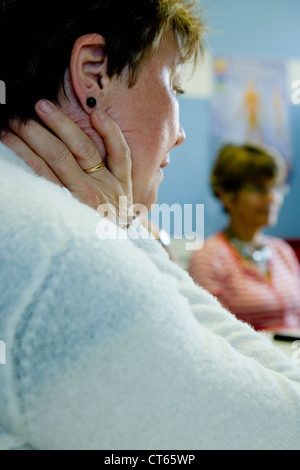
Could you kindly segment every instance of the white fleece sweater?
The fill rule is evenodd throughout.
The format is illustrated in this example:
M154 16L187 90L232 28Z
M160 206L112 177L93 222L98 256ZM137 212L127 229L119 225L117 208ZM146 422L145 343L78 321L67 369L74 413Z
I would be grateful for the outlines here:
M295 366L265 338L224 310L212 296L195 285L188 275L173 263L155 240L135 239L136 227L132 227L123 240L101 239L96 234L97 225L102 221L93 211L68 195L65 191L37 176L10 151L0 143L0 340L6 344L6 364L0 366L0 448L137 450L204 449L300 449L300 369Z

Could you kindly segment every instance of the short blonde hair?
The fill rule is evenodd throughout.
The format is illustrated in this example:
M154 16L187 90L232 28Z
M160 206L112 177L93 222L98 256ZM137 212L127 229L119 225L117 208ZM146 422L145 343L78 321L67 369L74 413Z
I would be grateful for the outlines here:
M7 106L0 106L0 130L7 127L10 118L16 118L22 123L31 118L36 119L34 104L42 97L58 103L58 94L64 81L65 72L70 63L71 54L74 44L79 37L89 33L100 33L105 39L105 55L107 59L109 76L120 76L125 69L129 87L134 85L144 64L158 47L163 36L172 31L177 38L181 49L183 61L196 60L204 49L203 40L205 28L201 18L202 14L196 0L86 0L82 3L71 0L0 0L0 43L6 45L1 49L0 76L7 86ZM34 15L27 13L34 11Z

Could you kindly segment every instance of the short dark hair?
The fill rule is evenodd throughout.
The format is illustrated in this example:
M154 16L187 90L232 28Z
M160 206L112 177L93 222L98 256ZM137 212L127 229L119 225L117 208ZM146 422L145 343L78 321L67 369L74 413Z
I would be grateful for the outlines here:
M6 83L6 105L0 107L0 129L7 127L10 118L17 118L21 123L31 118L35 118L34 105L42 97L58 103L58 92L63 82L64 74L70 62L72 48L79 37L86 34L95 33L101 34L106 40L105 52L108 62L108 76L120 75L127 65L130 79L129 86L133 85L143 64L160 40L163 34L170 30L178 36L184 60L195 59L203 49L203 34L205 29L201 20L200 11L196 7L197 1L173 0L85 0L81 2L70 0L0 0L0 79Z
M219 152L211 174L211 184L214 195L219 198L221 192L238 193L245 185L274 179L280 184L286 181L288 174L288 169L284 159L280 155L277 151L254 145L240 145L228 144L223 146Z

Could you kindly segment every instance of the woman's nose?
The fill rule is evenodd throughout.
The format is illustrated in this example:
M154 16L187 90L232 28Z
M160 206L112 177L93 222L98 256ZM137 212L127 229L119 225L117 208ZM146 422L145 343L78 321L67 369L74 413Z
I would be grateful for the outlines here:
M186 138L186 135L184 130L182 126L180 125L178 136L177 143L176 141L175 147L177 147L183 144Z
M268 200L271 204L272 203L277 199L277 194L273 191L269 191L266 195L267 202Z
M266 191L265 196L265 200L270 204L272 204L278 201L278 197L281 198L281 195L279 191L274 188L270 188Z

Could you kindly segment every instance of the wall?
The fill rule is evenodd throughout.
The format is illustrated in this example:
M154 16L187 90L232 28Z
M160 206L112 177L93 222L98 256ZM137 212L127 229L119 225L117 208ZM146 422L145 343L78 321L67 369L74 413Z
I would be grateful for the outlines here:
M232 55L247 57L285 60L300 59L300 0L253 0L249 2L238 0L204 0L200 3L206 9L205 18L212 31L208 37L208 49L212 55ZM207 182L214 155L212 147L210 100L205 94L201 98L188 95L180 100L181 108L181 120L187 135L187 139L183 146L171 152L171 164L165 171L165 180L159 192L158 204L205 204L205 237L222 228L226 221L219 204L211 195L209 186ZM300 131L300 105L294 106L290 105L291 133L295 164L291 191L285 202L278 225L270 231L274 235L287 238L300 237Z

